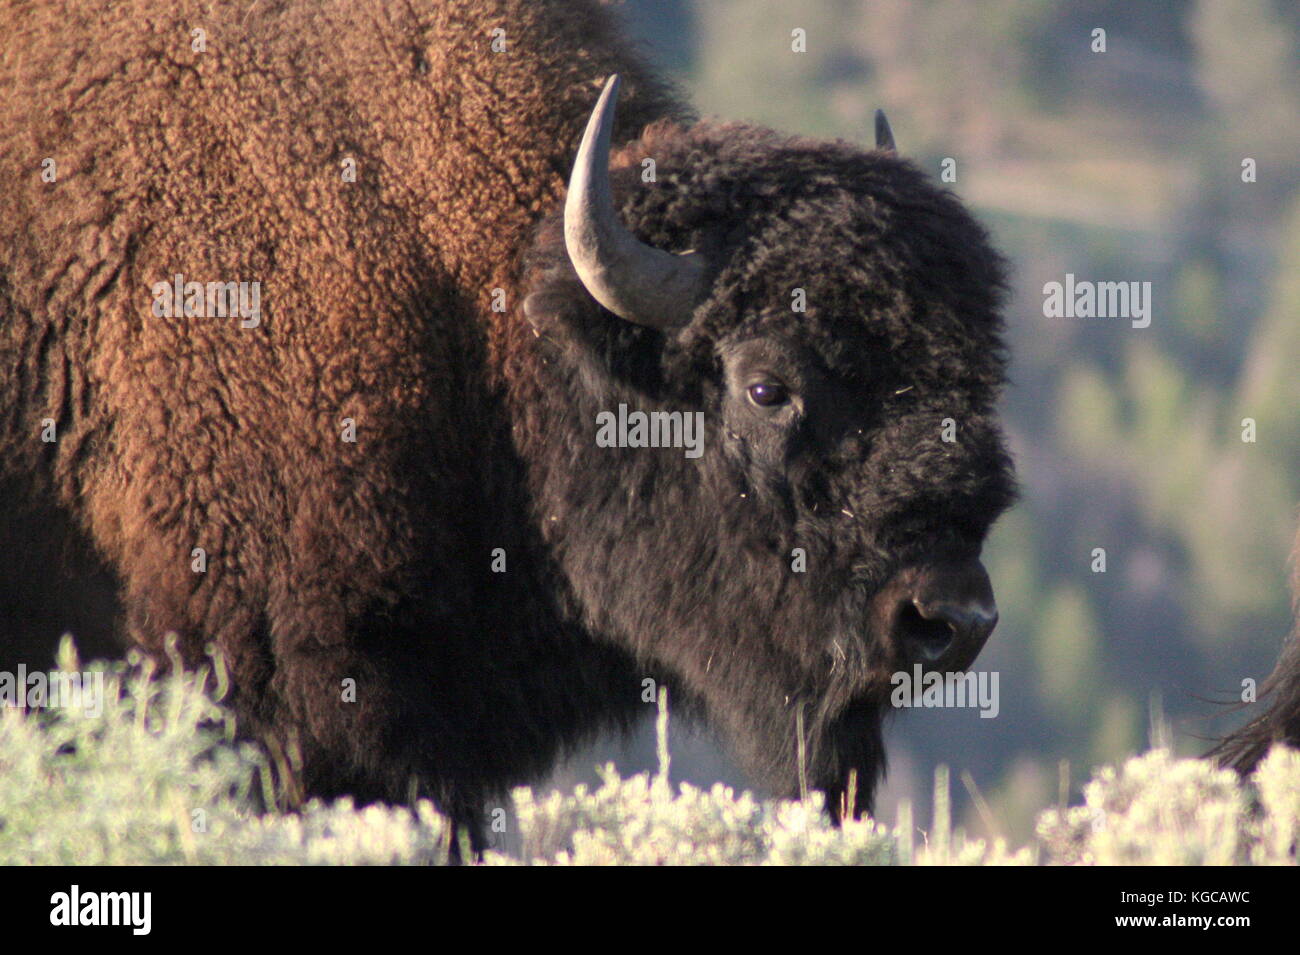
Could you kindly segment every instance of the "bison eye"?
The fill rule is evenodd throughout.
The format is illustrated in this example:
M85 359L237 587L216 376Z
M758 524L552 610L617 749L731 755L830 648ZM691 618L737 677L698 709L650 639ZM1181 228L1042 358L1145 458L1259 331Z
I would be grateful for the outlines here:
M768 382L759 382L749 386L748 393L750 400L755 404L762 407L775 407L786 404L789 400L789 393L785 386L778 383Z

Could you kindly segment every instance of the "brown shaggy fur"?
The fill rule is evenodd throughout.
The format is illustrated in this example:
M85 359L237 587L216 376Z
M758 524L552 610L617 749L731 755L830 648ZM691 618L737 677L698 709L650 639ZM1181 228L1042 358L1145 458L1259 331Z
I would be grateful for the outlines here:
M128 639L150 649L175 630L191 661L213 640L232 655L237 687L257 699L260 719L282 725L310 718L312 695L338 696L341 679L359 679L343 644L376 637L347 632L350 620L381 620L422 589L432 635L444 621L474 620L475 578L457 572L490 559L464 546L491 536L465 524L491 512L499 478L487 472L481 437L503 430L478 355L510 348L510 332L493 326L492 289L514 290L518 253L536 219L555 204L599 84L614 69L627 79L619 116L621 139L653 118L686 114L638 65L600 7L563 0L244 2L6 2L0 12L0 442L8 507L20 491L30 506L5 516L4 661L42 665L54 637L70 628L92 649L104 648L114 581L60 534L32 535L61 513L119 576ZM179 273L194 281L262 281L261 327L242 330L237 319L154 318L150 286ZM363 692L342 720L302 728L322 748L364 753L396 745L367 735L373 708L405 705ZM446 556L436 583L418 565L430 553ZM357 789L353 779L318 779L315 790ZM210 555L206 574L190 570L195 547ZM506 30L507 53L490 49L494 26ZM40 441L43 419L57 424L57 443ZM57 182L39 176L46 157L56 160ZM340 440L346 418L356 421L356 443ZM206 53L191 50L194 29L206 31ZM356 183L342 181L346 158L356 159ZM310 657L311 667L284 667L295 656ZM404 793L405 779L379 788Z

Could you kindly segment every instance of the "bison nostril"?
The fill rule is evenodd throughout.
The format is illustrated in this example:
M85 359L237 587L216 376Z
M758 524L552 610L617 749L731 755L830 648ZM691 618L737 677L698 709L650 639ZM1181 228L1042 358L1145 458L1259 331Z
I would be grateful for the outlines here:
M913 662L933 663L948 659L960 669L972 662L996 624L998 617L996 610L981 602L962 603L940 602L929 604L914 600L901 609L896 619L896 632L904 651Z
M895 629L905 653L913 661L927 663L934 662L942 658L952 644L955 636L954 630L945 620L924 615L914 601L901 608L896 619Z

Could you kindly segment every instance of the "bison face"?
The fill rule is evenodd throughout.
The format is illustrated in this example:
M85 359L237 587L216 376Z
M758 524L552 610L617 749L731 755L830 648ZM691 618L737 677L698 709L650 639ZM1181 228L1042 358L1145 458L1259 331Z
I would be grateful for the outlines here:
M854 771L861 811L884 764L880 730L895 672L918 664L941 670L969 668L997 620L992 590L978 557L986 531L1013 497L1013 480L993 409L1005 374L999 314L1003 269L984 232L953 198L889 151L789 139L744 125L651 128L608 164L614 82L592 116L561 215L544 222L529 260L527 314L542 354L524 411L544 445L530 452L537 519L587 631L630 649L649 671L667 674L720 726L749 770L773 792L797 792L801 758L809 779L836 801ZM703 425L703 443L696 451L627 440L596 448L597 419L638 413L693 417Z
M884 666L895 670L916 663L938 669L964 669L974 661L996 622L997 614L990 583L976 556L989 523L1004 505L1006 472L996 434L982 435L983 462L958 448L944 449L945 418L950 422L954 446L959 429L949 410L959 397L941 389L928 412L917 404L916 383L895 387L907 376L904 368L877 367L870 376L835 370L829 356L796 334L774 334L723 342L718 349L720 371L715 416L720 424L717 466L754 498L748 507L765 509L770 523L787 529L791 571L806 574L811 550L829 592L807 594L817 606L834 605L836 593L845 601L832 649L842 643L879 648ZM947 480L938 466L918 476L929 484L882 495L898 467L916 463L929 445L931 454L946 456ZM955 479L980 479L985 500L936 500L933 491ZM865 348L863 355L878 354L879 348ZM912 402L890 400L911 395Z

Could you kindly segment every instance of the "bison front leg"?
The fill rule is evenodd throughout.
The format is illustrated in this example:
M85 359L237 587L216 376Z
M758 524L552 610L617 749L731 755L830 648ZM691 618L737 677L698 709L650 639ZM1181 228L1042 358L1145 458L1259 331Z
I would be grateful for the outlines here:
M149 584L128 589L128 628L134 641L167 667L167 633L176 632L184 666L198 665L209 642L222 654L231 678L225 703L234 711L240 736L262 744L272 765L281 808L292 809L310 798L352 797L359 803L405 804L429 797L459 831L468 830L474 852L484 848L483 806L492 789L487 779L464 770L480 741L467 739L464 725L439 692L442 664L425 652L428 632L418 635L399 625L390 613L343 614L336 601L319 597L305 609L300 603L310 595L297 593L294 607L257 609L246 583L216 575L199 589L181 575L153 574Z
M436 663L416 651L416 635L395 627L386 633L381 646L371 645L365 634L369 627L355 621L345 639L333 644L310 638L294 641L272 638L273 672L268 683L236 708L257 713L263 738L287 756L292 797L313 796L328 798L350 795L360 803L408 804L420 798L431 798L458 831L467 829L475 853L484 847L483 809L493 789L491 781L473 770L473 754L484 742L470 739L449 700L438 692L440 677Z

